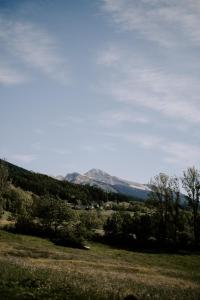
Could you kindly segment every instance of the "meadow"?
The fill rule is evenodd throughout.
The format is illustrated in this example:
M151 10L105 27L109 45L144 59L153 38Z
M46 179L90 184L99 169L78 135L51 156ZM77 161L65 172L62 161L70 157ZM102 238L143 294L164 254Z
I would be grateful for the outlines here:
M63 247L55 245L47 239L10 233L0 230L0 299L71 299L123 299L129 295L133 295L138 299L183 299L200 299L200 256L196 254L184 253L186 254L145 253L113 248L106 245L90 242L90 250L85 250Z

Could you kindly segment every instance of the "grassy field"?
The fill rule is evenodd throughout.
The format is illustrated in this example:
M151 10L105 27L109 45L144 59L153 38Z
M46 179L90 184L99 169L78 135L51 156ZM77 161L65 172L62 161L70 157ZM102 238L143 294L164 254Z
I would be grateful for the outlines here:
M0 299L89 299L93 300L98 299L122 299L129 294L134 295L139 299L188 299L200 299L200 256L196 255L160 254L151 254L134 252L116 249L100 244L90 244L92 250L83 250L68 248L57 246L47 240L35 237L19 235L10 233L4 231L0 231Z

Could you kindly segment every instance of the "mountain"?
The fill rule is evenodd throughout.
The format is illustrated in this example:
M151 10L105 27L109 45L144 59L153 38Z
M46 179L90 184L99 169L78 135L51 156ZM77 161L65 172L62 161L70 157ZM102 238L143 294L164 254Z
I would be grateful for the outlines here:
M78 173L74 173L68 174L65 176L65 180L69 182L83 185L87 185L99 187L105 191L114 193L118 193L142 199L144 200L147 199L150 189L147 185L129 181L111 175L99 169L92 169L82 175Z
M74 204L79 203L83 205L90 205L96 203L101 205L104 202L110 201L115 202L120 202L132 200L140 200L133 197L128 197L124 195L120 194L116 194L116 192L110 193L105 193L102 187L101 183L99 183L99 186L93 185L74 184L76 178L81 175L77 173L73 173L73 176L69 177L70 180L67 181L64 177L60 176L57 178L43 174L33 172L8 162L0 159L0 164L3 163L7 167L9 175L9 180L14 186L19 187L25 191L28 191L42 198L47 196L49 197L62 199ZM82 176L85 178L86 176Z
M61 175L59 175L55 177L53 176L51 176L51 177L56 179L62 181L66 178L65 177Z
M66 175L65 180L72 183L83 185L87 185L96 187L100 188L105 191L108 192L117 193L117 191L108 184L107 184L102 181L94 179L96 178L92 178L86 175L88 174L86 173L83 175L82 175L78 173L71 173Z

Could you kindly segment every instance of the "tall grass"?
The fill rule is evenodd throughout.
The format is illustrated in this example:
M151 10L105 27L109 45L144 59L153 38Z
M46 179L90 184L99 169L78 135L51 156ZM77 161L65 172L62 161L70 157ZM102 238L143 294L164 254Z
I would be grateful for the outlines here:
M133 295L139 299L159 299L163 300L196 299L200 299L200 255L151 254L131 252L125 250L115 249L108 246L97 244L91 244L91 251L56 246L48 240L28 236L18 235L0 231L0 299L4 300L15 299L93 299L123 299L128 295Z

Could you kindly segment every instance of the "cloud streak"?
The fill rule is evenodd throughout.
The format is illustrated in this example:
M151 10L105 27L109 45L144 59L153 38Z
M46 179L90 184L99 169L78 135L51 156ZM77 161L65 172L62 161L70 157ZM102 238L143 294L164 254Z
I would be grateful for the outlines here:
M63 84L68 84L69 80L68 72L68 68L65 60L59 52L57 48L57 42L50 34L40 27L35 24L29 22L25 22L8 20L0 16L0 41L4 46L4 47L12 56L12 57L21 61L28 67L34 68L38 70L52 78L55 79Z
M120 126L126 124L138 124L145 125L150 123L150 118L145 115L133 111L123 110L115 110L111 111L107 111L102 114L98 117L98 122L104 127L113 127Z
M37 159L36 155L32 154L14 154L9 157L10 159L16 161L14 162L28 164L32 162Z
M163 46L168 47L187 45L187 41L196 45L200 45L200 5L199 1L193 0L184 0L180 1L168 0L138 0L134 1L126 0L102 0L102 7L104 11L109 14L114 22L118 25L120 29L130 31L137 32L146 39L156 42Z
M97 57L97 64L105 66L109 66L114 65L121 60L121 52L116 48L112 46L110 47L104 51L99 53Z
M168 118L194 124L200 123L200 117L199 113L200 105L199 100L200 90L199 81L196 75L184 73L177 70L165 68L165 69L161 66L153 64L153 62L145 62L141 55L135 55L133 51L124 54L122 50L116 65L109 64L109 70L107 71L106 80L103 77L102 82L101 91L113 97L110 99L131 105L145 108L150 111L154 111ZM103 55L105 55L106 50L102 50ZM110 49L107 49L109 56L110 54Z
M197 164L195 163L200 160L200 147L196 145L185 142L176 141L172 140L168 140L163 137L155 135L151 135L144 133L140 133L134 132L136 133L126 133L122 134L116 133L107 133L107 135L112 137L116 139L119 139L138 146L148 151L159 151L161 154L162 160L168 163L172 164L181 165L182 167L186 167Z
M198 96L200 93L200 88L198 83L194 78L193 80L185 75L173 74L169 74L161 70L145 68L143 69L137 67L127 71L125 79L118 81L114 81L110 87L110 92L115 100L135 105L139 105L158 112L168 117L185 120L194 123L200 123L200 119L199 110L200 108Z
M3 85L8 86L12 85L16 85L21 84L27 82L28 78L20 72L10 67L5 65L5 62L4 64L0 63L0 84Z
M182 164L185 166L191 166L196 164L200 159L200 147L198 146L193 145L181 142L171 141L173 142L170 142L161 146L161 150L165 152L167 155L168 156L164 159L168 162L174 164L178 164L176 163Z

